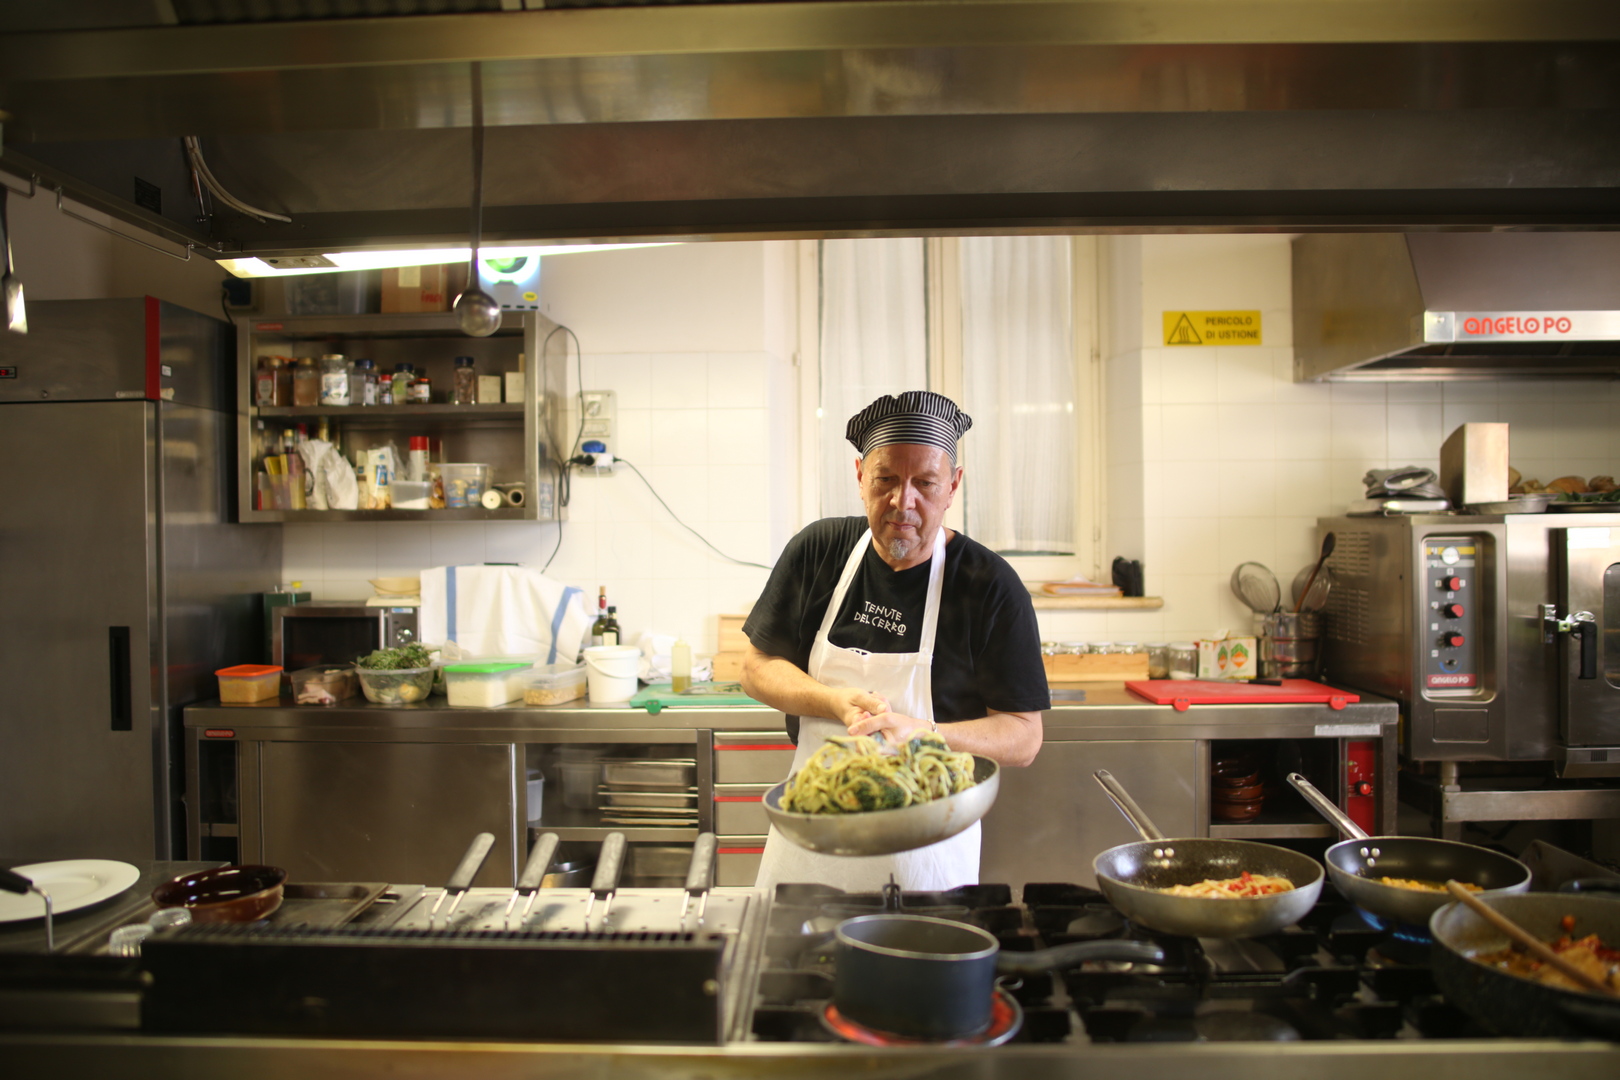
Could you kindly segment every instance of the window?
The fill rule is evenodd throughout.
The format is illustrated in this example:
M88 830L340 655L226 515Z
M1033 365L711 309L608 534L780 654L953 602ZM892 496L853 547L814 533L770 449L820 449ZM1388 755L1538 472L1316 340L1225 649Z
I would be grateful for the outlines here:
M862 513L853 475L854 450L843 437L847 418L878 395L925 387L952 396L975 420L960 449L965 481L948 522L1013 560L1025 579L1099 573L1101 473L1093 446L1100 446L1094 328L1095 244L1087 237L975 237L971 238L827 240L815 245L817 294L816 456L819 466L817 513L823 516Z

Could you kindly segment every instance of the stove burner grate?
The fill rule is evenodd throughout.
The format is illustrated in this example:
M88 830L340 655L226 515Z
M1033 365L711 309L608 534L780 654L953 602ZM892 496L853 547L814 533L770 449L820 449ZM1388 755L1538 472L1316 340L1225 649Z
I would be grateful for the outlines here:
M829 1001L821 1011L822 1022L827 1031L846 1041L871 1046L889 1047L906 1046L999 1046L1013 1038L1023 1026L1023 1011L1017 1000L1003 988L997 988L992 1004L990 1025L984 1031L974 1035L952 1040L932 1040L896 1035L867 1027L839 1013L835 1004Z

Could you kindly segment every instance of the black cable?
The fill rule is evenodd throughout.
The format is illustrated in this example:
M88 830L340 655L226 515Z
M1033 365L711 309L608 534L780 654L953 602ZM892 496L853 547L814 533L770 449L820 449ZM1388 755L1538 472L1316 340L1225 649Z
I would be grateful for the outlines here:
M758 568L770 571L773 567L762 564L732 557L719 549L689 525L683 522L635 465L625 458L619 457L614 459L616 463L621 463L630 467L648 488L651 493L670 515L673 520L721 557L734 564Z

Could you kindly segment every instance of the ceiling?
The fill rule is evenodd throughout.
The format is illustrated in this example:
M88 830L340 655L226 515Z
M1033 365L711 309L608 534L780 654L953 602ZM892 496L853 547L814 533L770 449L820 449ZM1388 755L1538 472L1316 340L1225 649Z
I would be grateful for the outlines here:
M497 240L1232 229L1616 228L1620 218L1620 6L1606 0L855 0L835 3L603 4L588 0L528 11L519 0L15 0L0 8L0 165L14 190L42 186L183 246L220 256L452 242L466 234L473 76L480 71L488 131L486 237ZM180 139L197 135L214 174L238 198L293 219L261 222L214 206L201 216Z

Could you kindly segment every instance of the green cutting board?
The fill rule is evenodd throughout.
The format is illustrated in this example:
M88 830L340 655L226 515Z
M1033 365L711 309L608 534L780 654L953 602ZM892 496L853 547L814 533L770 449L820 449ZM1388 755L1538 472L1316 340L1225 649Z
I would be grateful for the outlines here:
M735 682L695 682L687 693L675 693L670 683L650 684L634 695L629 702L630 707L644 708L652 715L667 707L697 707L701 708L759 706L764 704L742 693L740 684Z

